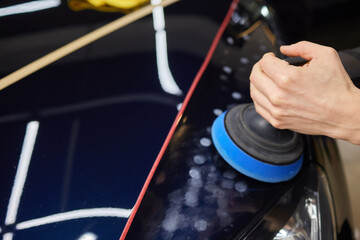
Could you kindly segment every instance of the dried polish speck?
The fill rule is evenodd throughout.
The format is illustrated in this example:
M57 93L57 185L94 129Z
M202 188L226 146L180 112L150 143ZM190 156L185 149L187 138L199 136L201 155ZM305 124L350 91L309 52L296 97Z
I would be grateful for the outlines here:
M201 220L197 220L194 225L195 229L198 231L205 231L207 228L207 222L205 220L199 219Z
M267 46L265 45L260 45L259 48L261 51L266 51L267 50Z
M228 189L232 189L234 186L234 181L226 179L223 179L221 183L222 188Z
M234 43L234 39L231 37L227 37L226 40L228 44L233 45Z
M230 74L232 73L232 68L228 66L225 66L222 68L225 73Z
M242 98L242 94L238 92L233 92L232 94L232 98L236 99L237 100L241 99Z
M223 174L223 176L224 178L232 180L235 179L236 175L236 173L232 170L226 170Z
M209 147L211 144L211 140L207 138L201 138L200 140L200 144L205 147Z
M245 57L241 57L240 60L241 63L244 64L248 64L249 63L249 59Z
M221 79L219 80L226 81L228 80L228 78L225 74L221 74L219 78Z
M224 112L220 109L214 109L213 112L216 116L219 116Z
M200 165L204 164L206 161L206 160L205 156L201 155L195 155L193 159L195 163L195 164Z
M198 204L198 191L194 190L186 192L185 197L185 205L189 207L196 207Z
M235 189L239 192L241 193L246 192L248 187L247 187L246 183L242 182L237 182L235 185Z
M201 174L199 170L197 169L192 168L189 172L189 175L193 178L197 178L197 179L201 177Z
M182 103L178 103L180 104L176 104L178 105L176 106L178 111L181 109L182 105Z
M245 35L244 37L243 35L243 39L247 41L249 41L251 39L249 35Z

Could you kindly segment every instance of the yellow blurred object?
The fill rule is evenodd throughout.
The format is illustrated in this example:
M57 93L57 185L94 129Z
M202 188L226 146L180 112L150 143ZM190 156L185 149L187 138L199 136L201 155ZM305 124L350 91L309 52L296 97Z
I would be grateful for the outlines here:
M149 0L69 0L68 3L69 8L73 10L74 11L79 11L87 9L90 9L105 12L122 12L127 13L136 9L144 5L149 2L151 1Z

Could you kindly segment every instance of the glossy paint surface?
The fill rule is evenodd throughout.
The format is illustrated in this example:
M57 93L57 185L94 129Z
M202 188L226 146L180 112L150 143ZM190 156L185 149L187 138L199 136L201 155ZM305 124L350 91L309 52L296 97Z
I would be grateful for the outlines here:
M165 91L159 80L156 47L156 33L151 15L109 35L69 55L0 92L0 187L0 235L2 239L69 239L118 239L133 205L183 100L184 95L175 95ZM215 117L234 104L250 102L248 78L252 65L267 51L277 51L272 42L265 22L248 36L236 38L236 34L252 26L261 15L258 11L255 15L240 7L236 12L182 118L130 229L127 239L181 239L185 236L202 239L224 239L244 235L283 196L306 171L308 160L314 156L307 146L304 168L293 181L279 184L265 184L250 179L236 172L219 157L210 140L210 127ZM76 13L69 11L64 0L58 7L36 12L0 17L0 77L4 76L34 60L122 15L118 13L103 13L88 11ZM179 89L186 93L202 62L214 36L229 6L231 1L212 2L184 0L165 9L166 31L169 69ZM21 164L25 171L16 178L20 163L27 160L29 165ZM0 8L24 1L2 1ZM13 185L20 186L20 191L14 191ZM28 152L28 158L21 157L23 152ZM325 151L328 146L316 146ZM10 214L9 208L15 209L15 214Z
M266 24L260 26L245 39L234 39L230 28L223 36L181 119L148 189L132 224L126 239L181 239L185 237L192 239L228 239L246 232L257 220L291 188L296 178L292 181L276 184L263 183L249 178L235 171L219 156L211 142L211 125L215 118L224 111L235 104L250 102L248 87L248 79L252 66L266 51L275 50L266 34ZM239 10L236 14L241 17L244 13ZM306 155L304 161L309 161ZM307 162L303 169L306 169Z
M95 239L115 239L119 237L145 179L162 144L183 99L183 95L169 94L160 83L157 59L155 31L151 15L111 34L69 55L0 92L0 141L2 145L0 152L0 175L1 193L0 216L1 221L0 236L4 239L50 239ZM36 12L1 17L1 26L5 26L1 36L1 58L0 76L2 77L34 60L122 15L118 13L111 14L87 11L77 13L71 12L63 1L58 7ZM211 5L200 9L201 4L189 6L189 0L165 9L169 67L179 89L186 92L197 71L217 29L219 15L224 14L222 6ZM18 164L25 151L24 145L32 147L27 153L27 163ZM30 122L38 124L38 129L26 130ZM32 143L27 143L29 132L33 132ZM7 5L3 2L1 8L15 4L9 0ZM187 38L191 32L196 32L191 39Z
M289 202L282 211L275 210L280 231L282 221L286 222L288 216L297 200L304 186L297 182L309 174L314 175L314 162L327 158L321 154L314 155L312 141L306 139L303 168L295 178L288 182L273 184L262 183L249 178L235 171L217 153L211 141L211 125L215 118L235 104L250 102L248 79L252 65L267 51L277 51L276 47L272 44L266 23L262 23L256 30L243 38L236 38L233 34L238 26L231 22L227 31L223 36L182 117L163 157L158 167L127 235L127 239L241 239L249 234L257 225L265 215L283 196L289 195L293 202ZM338 207L349 203L345 193L344 198L338 197L335 202L335 209L343 211L344 218L338 218L338 226L337 230L344 239L351 239L351 235L341 235L343 226L348 226L347 221L352 217L348 207L342 209ZM268 230L267 225L258 227L270 232L265 239L271 239L277 234L275 229ZM319 146L314 147L320 151L334 151L334 146ZM232 19L248 14L239 8ZM333 168L332 172L341 172L341 169ZM344 176L339 176L342 182ZM297 191L292 188L297 185ZM258 19L254 18L252 24Z

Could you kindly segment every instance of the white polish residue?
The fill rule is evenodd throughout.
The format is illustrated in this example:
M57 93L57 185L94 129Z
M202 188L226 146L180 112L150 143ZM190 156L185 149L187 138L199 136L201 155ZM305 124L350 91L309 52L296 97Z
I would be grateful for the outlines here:
M224 178L232 180L235 179L236 175L236 173L232 170L226 170L223 174L223 176Z
M241 57L240 60L241 63L244 64L248 64L249 63L249 59L245 57Z
M190 169L189 174L192 178L196 178L199 179L201 176L201 174L199 170L197 169L191 168L193 169Z
M17 169L13 186L8 205L7 212L5 220L5 224L11 224L15 223L20 202L23 191L24 185L26 180L31 159L38 131L39 125L39 121L32 121L27 124L27 126L23 144Z
M178 111L180 111L181 107L182 107L182 103L178 103L180 104L176 104L178 105L176 106Z
M201 138L200 140L200 144L205 147L209 147L211 144L211 140L207 138L203 137L205 138Z
M223 179L221 183L221 186L226 189L232 189L234 186L234 181L226 179Z
M111 217L124 218L128 218L131 213L132 209L112 208L93 208L91 209L82 209L59 213L43 217L22 222L17 224L16 227L17 230L27 229L53 223L55 223L72 220L77 219L89 218L98 217Z
M162 223L162 228L167 231L170 232L174 232L177 230L178 226L179 218L179 214L177 210L178 209L170 209L166 211L166 216Z
M220 109L214 109L213 112L216 116L219 116L224 112Z
M261 51L266 51L267 50L267 46L265 45L260 45L259 48Z
M91 232L87 232L83 234L77 239L80 240L97 240L98 238L99 237L95 234Z
M236 99L237 100L241 99L242 98L242 94L238 92L233 92L232 94L232 98Z
M205 163L206 161L206 160L205 156L201 155L195 155L193 159L194 161L197 165L201 165Z
M205 220L199 219L201 220L197 220L194 225L195 229L200 232L201 231L205 231L207 228L207 222Z
M243 39L247 41L249 41L251 39L249 35L245 35L244 37L243 35Z
M187 193L186 191L185 198L185 204L189 207L196 207L198 204L198 188L194 188L190 189Z
M227 81L228 79L228 78L225 74L221 74L220 77L221 80L223 81Z
M12 240L14 235L13 233L5 233L3 236L3 240Z
M228 44L233 45L234 43L234 39L231 37L227 37L226 40L228 43Z
M238 192L242 193L247 191L247 187L246 183L242 182L238 182L235 184L235 188Z
M158 72L160 84L163 90L168 93L176 95L181 95L182 93L181 89L178 86L171 72L168 61L167 35L165 29L165 22L164 11L162 6L156 6L162 1L156 0L152 0L151 3L155 6L153 10L153 26L155 31L156 31L155 35L156 45L156 56Z
M228 66L223 66L223 71L227 74L231 74L232 72L232 68Z

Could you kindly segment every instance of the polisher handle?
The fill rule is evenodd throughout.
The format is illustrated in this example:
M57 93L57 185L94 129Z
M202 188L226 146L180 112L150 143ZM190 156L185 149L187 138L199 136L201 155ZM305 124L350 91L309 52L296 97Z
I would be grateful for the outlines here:
M307 63L309 62L309 61L300 57L291 57L283 59L288 62L290 65L297 66L302 66Z

